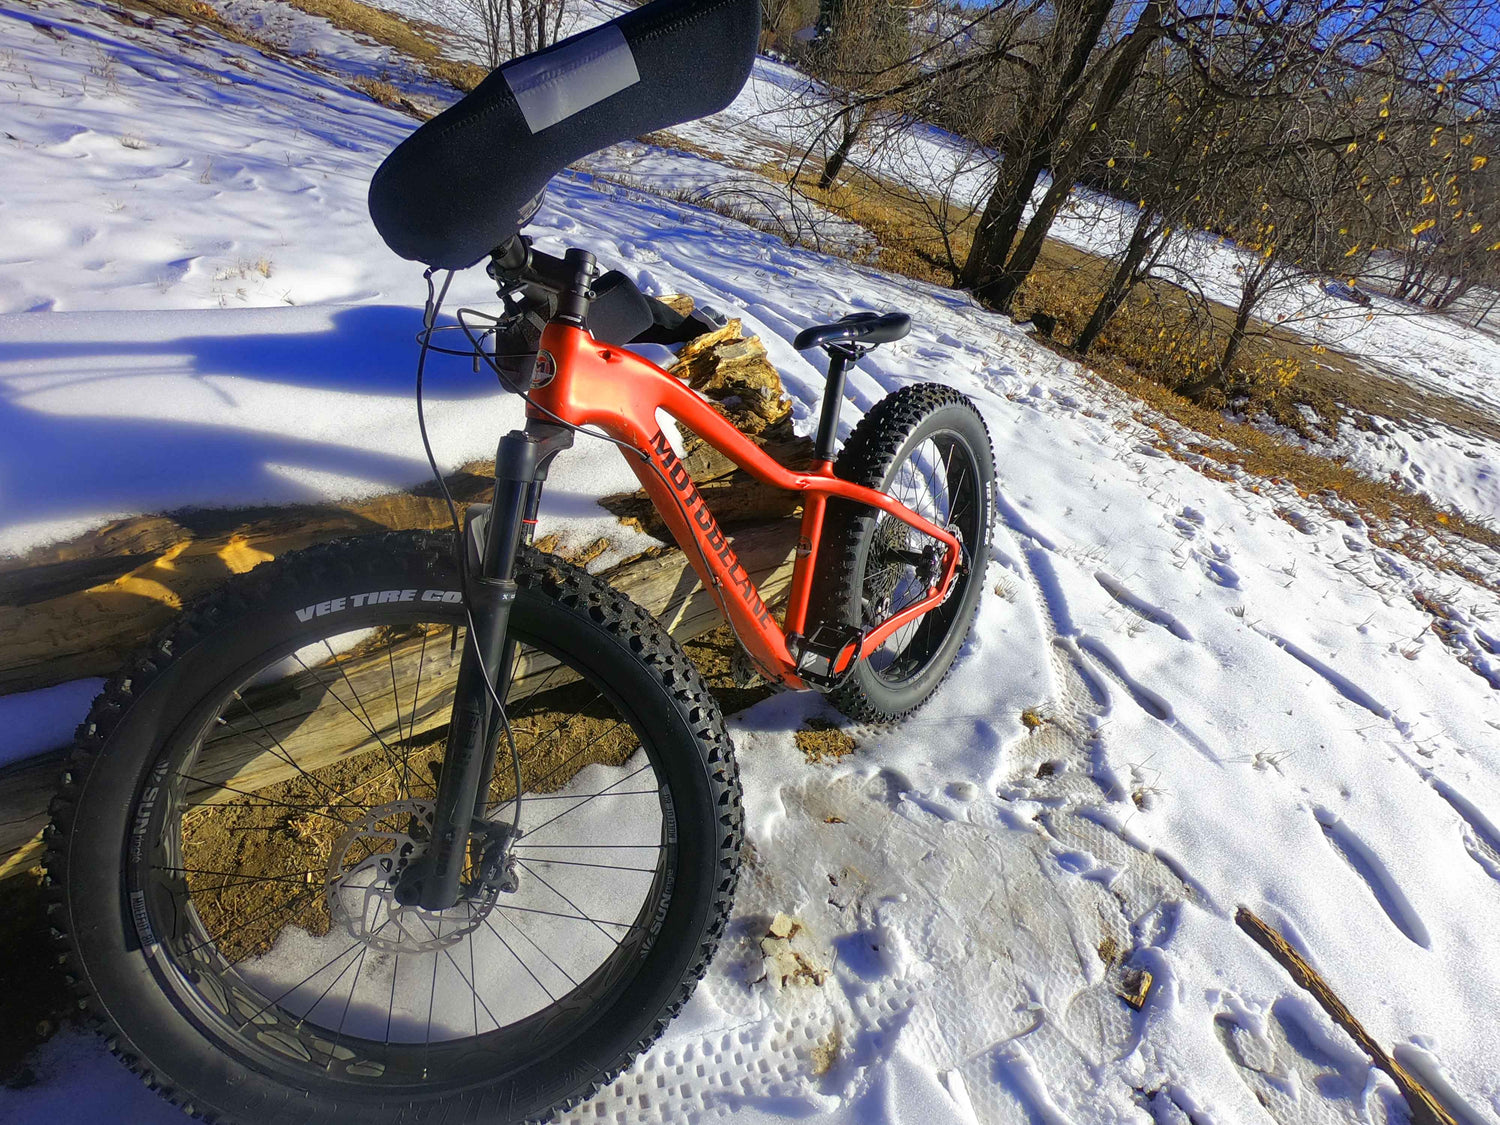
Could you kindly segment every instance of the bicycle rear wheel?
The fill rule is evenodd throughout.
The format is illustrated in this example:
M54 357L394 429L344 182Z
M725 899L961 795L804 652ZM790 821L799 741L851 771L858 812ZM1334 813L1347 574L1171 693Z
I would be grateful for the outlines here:
M933 383L906 386L877 403L855 428L836 461L835 474L846 480L884 492L959 538L962 550L959 570L944 602L896 631L855 668L829 698L846 716L859 721L890 722L904 717L927 700L945 678L971 628L982 592L992 518L994 473L992 448L986 426L971 402L956 390ZM895 518L865 506L832 499L828 508L810 602L813 619L867 628L883 623L922 599L936 579L941 545Z
M485 855L472 849L465 896L447 911L401 902L399 875L427 849L453 692L466 635L450 536L401 534L325 545L256 569L189 613L96 700L56 803L50 863L77 976L119 1055L178 1104L223 1121L397 1122L427 1115L512 1122L536 1118L608 1081L660 1032L704 972L731 904L740 835L738 776L719 712L686 658L649 616L585 572L528 550L519 565L510 636L517 642L506 706L521 760L521 836L512 843L506 891L476 877ZM485 819L508 825L517 793L504 740Z

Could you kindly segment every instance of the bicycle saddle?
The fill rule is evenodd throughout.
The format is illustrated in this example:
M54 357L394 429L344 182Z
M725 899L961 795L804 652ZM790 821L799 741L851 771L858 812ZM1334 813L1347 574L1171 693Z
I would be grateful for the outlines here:
M655 0L604 24L498 67L467 96L417 129L388 156L372 178L368 200L371 217L382 238L398 255L439 268L469 267L514 236L525 220L525 209L551 177L573 161L614 143L717 112L732 101L750 75L760 28L760 0Z
M869 347L901 339L910 333L911 319L907 314L895 312L883 314L871 312L855 312L847 315L834 323L809 327L798 333L793 342L794 347L801 352L818 346L831 350L844 346Z

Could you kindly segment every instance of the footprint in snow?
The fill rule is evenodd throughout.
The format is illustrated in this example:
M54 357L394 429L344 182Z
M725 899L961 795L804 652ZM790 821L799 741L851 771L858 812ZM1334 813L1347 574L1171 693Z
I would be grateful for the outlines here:
M1364 882L1392 923L1411 941L1424 948L1431 948L1431 938L1423 920L1386 864L1373 849L1332 811L1320 806L1314 808L1314 813L1329 844Z
M1460 831L1467 853L1490 877L1500 883L1500 828L1495 825L1463 794L1430 772L1427 776L1428 782L1460 818Z
M1374 1122L1378 1125L1393 1125L1410 1120L1403 1102L1391 1083L1379 1081L1366 1057L1302 996L1283 996L1260 1018L1237 1003L1214 1017L1215 1032L1237 1075L1277 1125L1329 1125Z
M1159 626L1184 641L1192 642L1194 638L1189 630L1168 611L1149 602L1137 595L1121 582L1103 571L1095 571L1095 579L1116 601L1132 610L1141 617Z

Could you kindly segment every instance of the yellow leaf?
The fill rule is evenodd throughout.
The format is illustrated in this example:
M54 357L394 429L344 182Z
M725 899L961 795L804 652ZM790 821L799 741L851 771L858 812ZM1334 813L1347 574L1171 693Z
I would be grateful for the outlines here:
M1484 224L1481 222L1476 222L1471 226L1470 231L1471 234L1477 234L1482 231Z
M1384 108L1379 111L1379 118L1389 118L1389 109Z
M1116 163L1114 158L1109 158L1107 161L1107 167L1114 168Z
M1346 153L1352 153L1357 150L1358 146L1357 142L1350 141L1346 149Z
M1347 258L1354 256L1360 249L1360 244L1356 243L1345 253L1344 257Z
M1488 161L1488 157L1484 156L1475 156L1471 162L1471 171L1479 171L1487 165Z
M1461 145L1466 146L1472 145L1475 138L1473 133L1462 136L1460 140Z
M1416 236L1435 226L1435 220L1430 218L1418 224L1411 229L1412 236Z

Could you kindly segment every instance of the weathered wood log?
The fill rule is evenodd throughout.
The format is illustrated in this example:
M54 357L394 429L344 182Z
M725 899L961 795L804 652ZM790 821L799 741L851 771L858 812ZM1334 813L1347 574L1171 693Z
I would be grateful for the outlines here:
M117 521L73 540L14 559L0 560L0 634L7 638L0 664L0 694L48 686L68 680L111 673L190 599L259 563L289 551L339 537L387 530L443 527L449 523L446 507L431 486L342 505L310 505L271 509L196 510ZM482 475L487 466L477 464L453 474L448 481L460 503L487 498L492 482Z
M1313 996L1328 1015L1371 1059L1374 1064L1388 1074L1400 1090L1408 1105L1413 1125L1457 1125L1455 1118L1419 1080L1389 1054L1384 1049L1353 1015L1319 973L1271 926L1242 905L1236 912L1236 923L1307 991Z
M679 550L658 547L606 570L601 576L658 618L679 641L694 638L720 625L723 617ZM0 877L36 862L41 853L40 833L46 822L46 807L60 771L61 757L53 753L0 772ZM388 683L392 672L383 646L366 667L344 668L370 711L358 717L339 708L323 708L307 721L325 724L329 761L353 751L376 751L397 727L394 706L374 702L385 697L380 691L358 691L363 681ZM288 778L294 769L267 749L255 730L227 730L194 776L199 782L199 799L211 799L214 787L228 784L250 792ZM796 524L783 522L741 528L730 534L740 558L768 604L779 603L790 583ZM419 709L401 716L410 737L446 723L456 665L429 649L423 679L426 684ZM279 738L287 724L296 729L295 711L307 708L293 698L281 712L270 706L263 715ZM545 678L551 666L539 661L521 670L519 687L527 688ZM418 659L420 640L393 652L398 682L406 662ZM304 742L319 732L298 729ZM330 677L315 667L305 675ZM368 736L366 718L379 737Z

